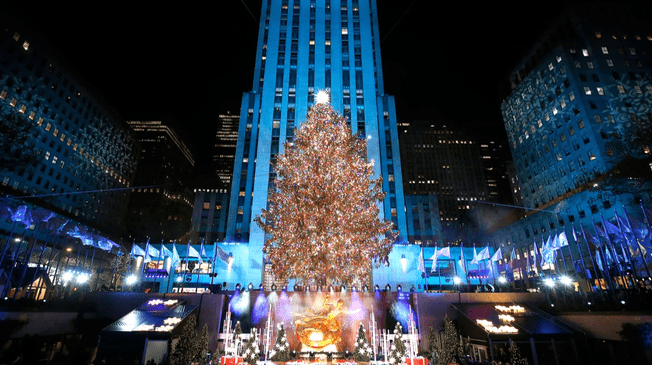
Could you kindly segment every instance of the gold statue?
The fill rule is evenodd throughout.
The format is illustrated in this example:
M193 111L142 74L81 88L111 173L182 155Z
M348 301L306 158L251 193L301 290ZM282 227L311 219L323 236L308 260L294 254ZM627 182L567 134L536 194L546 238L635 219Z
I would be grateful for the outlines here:
M344 304L343 299L338 299L335 304L329 303L329 296L326 296L321 308L316 310L309 308L306 310L306 314L299 314L300 318L295 321L295 332L299 338L300 342L305 345L317 349L321 349L331 344L335 345L341 341L341 326L336 317L345 312L342 308Z

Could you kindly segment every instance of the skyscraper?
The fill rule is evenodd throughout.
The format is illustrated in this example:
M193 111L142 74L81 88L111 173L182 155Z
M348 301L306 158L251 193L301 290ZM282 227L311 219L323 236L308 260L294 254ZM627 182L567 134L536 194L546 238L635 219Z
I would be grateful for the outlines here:
M243 94L228 219L227 240L247 243L246 255L252 263L262 264L265 233L252 221L267 205L268 188L275 177L273 168L277 155L283 152L285 142L292 142L294 129L299 127L308 110L314 103L315 94L322 90L329 92L333 107L348 118L352 132L368 138L367 158L374 161L375 175L382 176L386 198L380 205L383 217L394 221L394 228L407 238L394 98L384 93L376 0L264 0L261 7L260 28L252 91ZM247 265L248 271L242 273L249 281L259 282L263 268L255 272L252 265Z
M233 174L234 158L237 146L238 136L238 129L239 115L228 113L218 115L218 124L215 136L212 163L216 173L220 178L223 184L227 186L230 184Z
M575 229L585 228L595 245L600 247L600 236L607 238L603 231L618 235L611 242L617 254L624 258L629 255L626 241L620 227L624 223L617 218L628 215L643 220L640 202L650 204L650 154L652 115L652 30L639 9L619 4L586 4L565 12L552 24L510 76L513 90L502 104L502 112L525 208L530 210L515 223L495 234L491 241L498 245L516 246L517 254L532 252L533 241L541 243L562 234L572 238ZM570 246L564 260L581 257L588 249L569 238ZM563 268L574 268L573 263L564 262Z

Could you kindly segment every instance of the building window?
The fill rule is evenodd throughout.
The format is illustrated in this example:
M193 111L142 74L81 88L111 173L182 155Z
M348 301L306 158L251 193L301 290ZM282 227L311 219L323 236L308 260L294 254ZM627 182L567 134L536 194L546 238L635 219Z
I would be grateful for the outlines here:
M601 46L602 53L605 54L609 54L608 48L604 46L602 48Z

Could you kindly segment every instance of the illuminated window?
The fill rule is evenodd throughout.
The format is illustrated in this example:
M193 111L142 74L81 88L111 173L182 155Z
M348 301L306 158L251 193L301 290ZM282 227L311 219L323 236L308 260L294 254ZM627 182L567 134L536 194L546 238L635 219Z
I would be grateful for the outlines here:
M206 210L210 209L210 202L204 202L203 205L203 209Z
M13 98L12 99L10 103L10 105L11 107L15 107L17 103L17 99Z
M582 49L582 52L583 56L588 57L589 55L589 53L587 49Z
M46 131L50 131L51 127L52 127L50 123L47 123L46 127L45 128Z
M58 137L59 131L56 127L53 132L53 134L56 138L57 135Z
M602 53L605 54L609 54L608 48L606 46L602 46L604 47L601 47Z
M49 160L50 156L50 152L48 151L46 151L45 154L45 159L48 160Z
M617 86L619 93L624 94L625 92L624 86L622 85L617 85Z
M591 91L589 87L584 87L584 91L586 95L591 95Z
M30 120L34 120L35 116L35 114L32 110L32 113L31 111L28 117Z
M605 95L604 89L601 87L597 87L597 91L599 95Z
M7 92L3 90L3 91L0 92L0 99L5 100L7 95Z

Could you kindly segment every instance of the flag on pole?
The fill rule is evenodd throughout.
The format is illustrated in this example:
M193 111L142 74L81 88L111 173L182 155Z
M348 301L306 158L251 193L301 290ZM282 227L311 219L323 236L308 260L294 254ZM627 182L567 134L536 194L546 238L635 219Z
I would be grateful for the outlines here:
M176 241L175 241L172 246L173 246L171 260L171 266L176 269L177 266L180 261L180 256L179 258L178 252L176 248Z
M479 260L478 257L478 255L476 251L475 242L473 245L473 257L471 261L470 260L470 264L474 264L477 265Z
M168 248L163 245L162 244L161 252L163 257L168 257L172 258L173 256L173 252L168 249Z
M195 249L189 244L187 249L188 253L187 258L191 258L191 257L195 258L199 258L200 260L201 261L199 252Z
M503 259L502 254L502 248L500 247L496 250L494 254L491 258L492 263L493 262L498 261L502 259Z
M432 256L430 258L432 261L431 273L436 272L437 262L438 251L437 246L435 246L434 252Z
M228 254L220 247L219 247L216 242L215 247L215 257L218 258L228 264L229 264L233 261L233 257Z
M537 256L539 255L538 248L536 243L536 239L534 239L533 242L533 251L532 258L533 256L533 261L535 268L537 267L536 262L537 264Z
M569 245L569 242L565 231L562 231L558 236L558 241L557 239L558 245L557 249L558 248L564 247Z
M483 250L482 249L478 255L478 261L487 260L485 259L490 259L491 257L489 246L486 246Z
M423 252L423 248L421 248L419 257L418 270L423 274L427 273L426 272L424 259Z
M150 256L150 258L157 258L160 256L160 252L152 245L148 242L147 251L148 256Z
M459 262L461 270L462 273L466 274L467 270L466 269L466 263L464 255L463 246L463 244L461 244L460 249L460 257Z
M515 251L515 247L513 247L510 257L510 262L517 259L517 256Z
M134 243L132 246L131 253L130 251L130 256L134 257L137 256L146 256L146 252L140 247Z
M448 247L440 249L438 253L437 252L437 257L445 257L450 258L450 247Z

